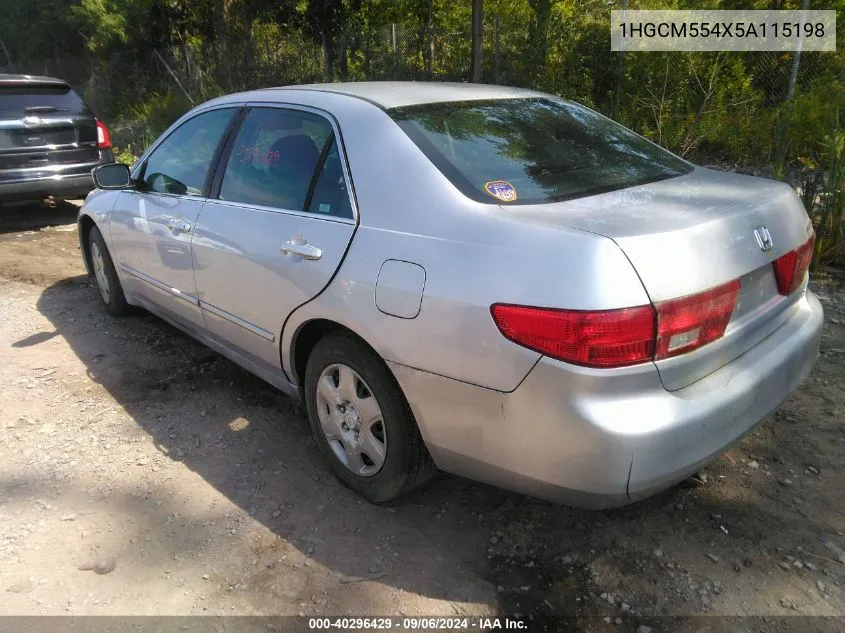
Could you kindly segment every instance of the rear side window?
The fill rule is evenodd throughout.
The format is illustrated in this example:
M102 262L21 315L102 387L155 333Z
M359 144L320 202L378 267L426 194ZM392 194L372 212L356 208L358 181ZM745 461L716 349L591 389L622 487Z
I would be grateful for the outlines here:
M327 142L331 142L332 128L329 122L322 117L308 112L279 108L252 108L242 124L230 153L219 196L221 200L299 211L304 210L313 179Z
M17 117L23 116L29 113L69 112L75 114L89 114L89 109L80 96L67 86L52 86L38 85L28 86L4 84L0 81L0 115L13 115Z
M439 103L391 110L389 114L450 181L467 196L479 202L493 203L537 204L565 200L628 187L682 175L692 170L687 163L622 126L582 106L556 99L531 98L487 101Z
M348 190L337 145L336 139L332 138L323 164L315 182L307 210L314 213L352 219L353 213Z

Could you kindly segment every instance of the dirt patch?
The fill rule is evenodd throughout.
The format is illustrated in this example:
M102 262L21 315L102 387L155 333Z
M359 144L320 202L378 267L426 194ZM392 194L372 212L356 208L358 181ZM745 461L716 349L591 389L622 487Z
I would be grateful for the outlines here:
M541 623L547 615L589 616L589 630L698 630L696 614L845 616L842 582L845 577L845 459L845 285L835 276L818 276L812 281L827 310L821 358L811 378L769 421L706 470L703 484L680 486L629 508L599 513L578 511L444 475L389 508L372 506L340 486L323 466L300 409L266 384L149 315L112 320L99 308L95 288L83 274L72 212L61 225L0 230L0 471L0 614L345 614L436 615L518 613ZM730 620L728 630L758 630L760 620Z
M68 202L60 202L56 208L49 209L34 205L19 205L11 207L0 207L0 274L6 279L21 281L42 286L47 286L62 280L85 273L80 251L75 221L78 207Z

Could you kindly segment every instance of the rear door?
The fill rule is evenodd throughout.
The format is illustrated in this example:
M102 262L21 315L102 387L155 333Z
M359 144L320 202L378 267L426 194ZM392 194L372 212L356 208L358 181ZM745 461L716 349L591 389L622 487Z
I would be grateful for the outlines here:
M205 201L211 167L238 107L229 106L204 111L184 122L161 141L144 160L135 189L121 192L112 213L110 224L113 254L127 291L154 305L182 323L202 332L204 324L197 297L191 250L191 239L198 216Z
M0 75L0 181L42 178L68 173L68 166L84 166L70 171L73 173L86 173L98 162L97 133L95 117L86 104L66 83L52 79L28 79Z
M267 370L280 372L279 339L284 321L295 308L317 295L330 281L341 262L355 229L356 223L347 170L343 160L335 124L326 114L309 108L276 107L257 104L250 107L236 135L232 135L210 198L201 211L192 242L198 297L209 333Z

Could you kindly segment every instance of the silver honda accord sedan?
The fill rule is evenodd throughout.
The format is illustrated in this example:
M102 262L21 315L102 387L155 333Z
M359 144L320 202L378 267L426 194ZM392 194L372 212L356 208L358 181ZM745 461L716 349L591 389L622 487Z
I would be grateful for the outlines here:
M94 170L97 187L79 211L79 234L86 265L95 278L106 311L117 317L140 305L305 404L315 440L339 480L373 502L386 502L425 483L438 469L510 489L583 507L614 507L643 498L686 478L736 443L779 406L809 373L817 356L823 316L818 299L806 288L815 232L801 203L787 184L697 167L585 107L544 93L487 85L384 82L295 86L235 94L209 101L181 117L133 166L107 165Z

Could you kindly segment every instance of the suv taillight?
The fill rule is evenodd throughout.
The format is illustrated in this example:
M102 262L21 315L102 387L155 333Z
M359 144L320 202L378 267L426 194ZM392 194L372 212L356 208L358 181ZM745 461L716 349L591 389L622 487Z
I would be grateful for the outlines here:
M96 120L97 134L97 147L100 149L107 149L111 148L111 143L109 131L103 122Z
M815 241L815 233L805 244L783 255L772 263L773 268L779 293L785 296L795 291L802 283L811 263Z
M694 350L719 338L723 335L735 307L740 288L740 280L736 280L701 293L655 304L615 310L593 311L566 310L495 303L491 308L491 314L500 332L511 341L556 359L583 366L602 368L620 367L666 358Z

